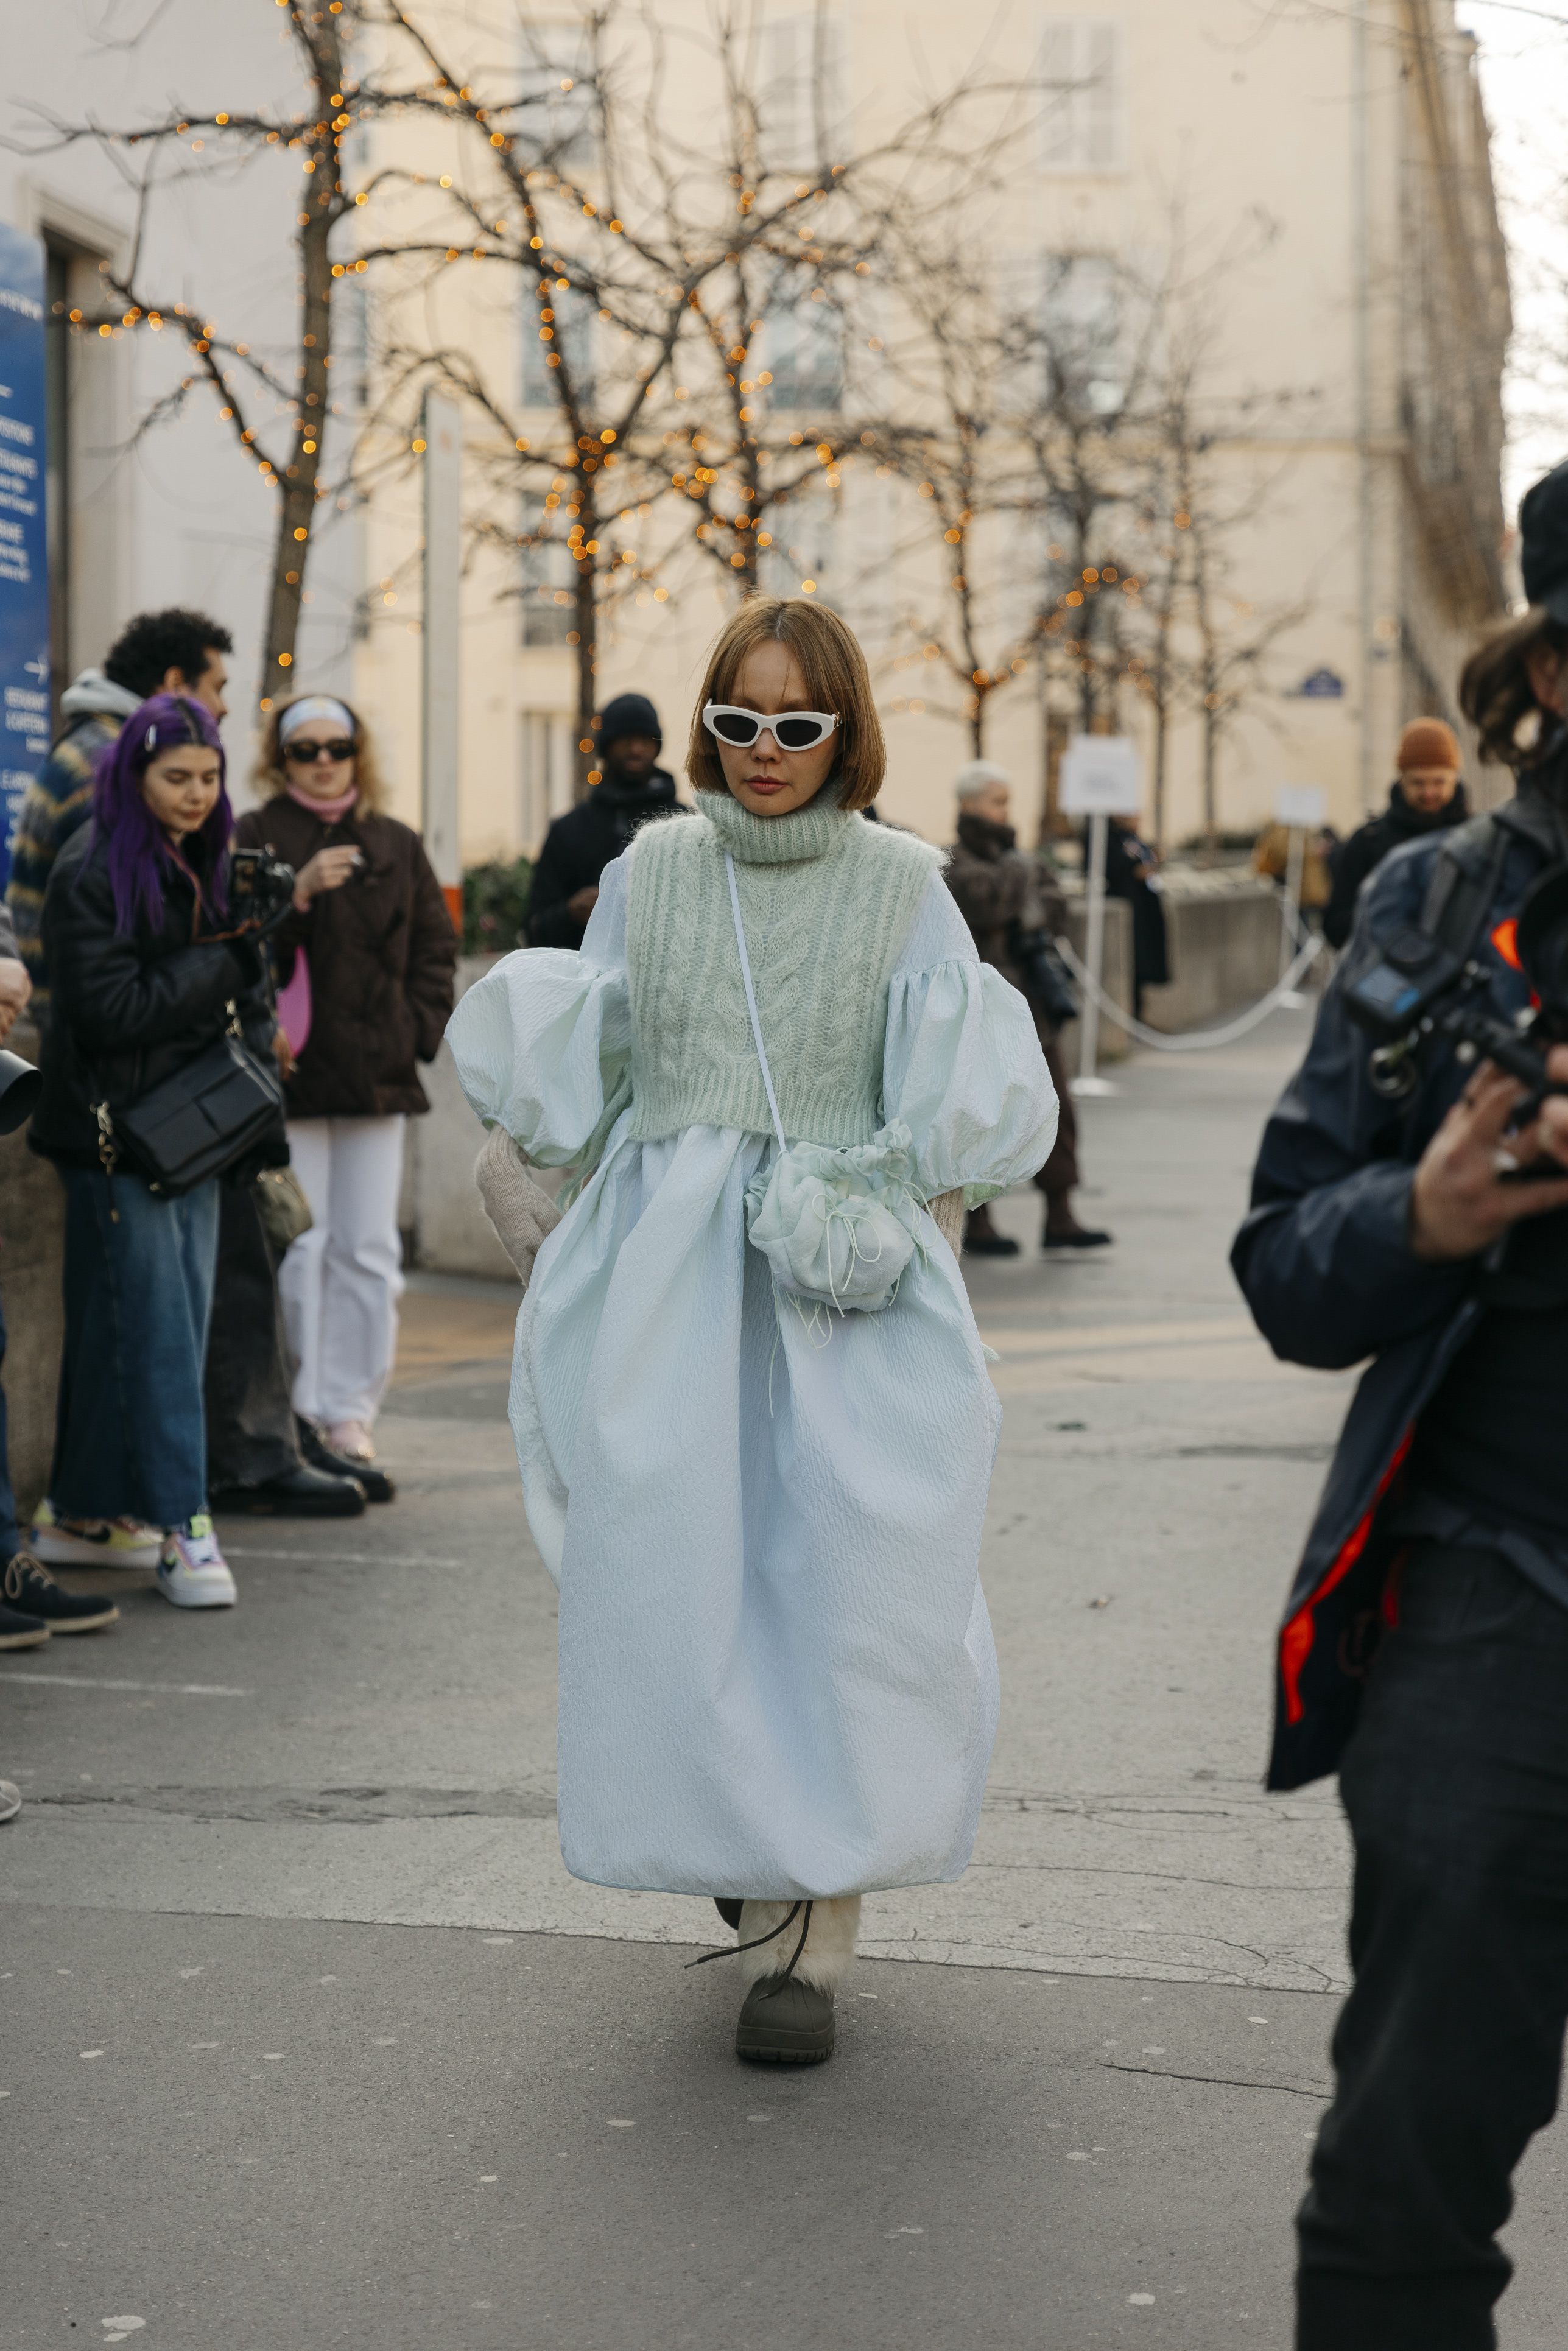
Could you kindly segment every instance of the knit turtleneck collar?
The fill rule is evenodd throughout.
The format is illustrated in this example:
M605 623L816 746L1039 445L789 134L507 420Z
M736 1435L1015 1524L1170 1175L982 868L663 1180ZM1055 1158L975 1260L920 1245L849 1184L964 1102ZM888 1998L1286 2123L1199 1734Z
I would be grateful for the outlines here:
M725 847L741 862L760 863L797 862L823 857L841 846L850 820L837 804L837 797L831 781L806 805L779 817L761 817L747 810L727 791L701 790L697 796L699 811L712 823Z

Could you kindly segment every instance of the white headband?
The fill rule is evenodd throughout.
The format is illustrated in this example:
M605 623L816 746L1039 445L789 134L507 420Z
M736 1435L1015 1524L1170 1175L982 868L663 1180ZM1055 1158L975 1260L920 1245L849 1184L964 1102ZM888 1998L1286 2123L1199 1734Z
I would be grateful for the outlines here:
M280 747L287 744L302 725L313 721L326 720L339 724L351 739L357 737L357 725L352 714L343 703L330 696L315 695L303 697L287 706L279 719L278 738Z

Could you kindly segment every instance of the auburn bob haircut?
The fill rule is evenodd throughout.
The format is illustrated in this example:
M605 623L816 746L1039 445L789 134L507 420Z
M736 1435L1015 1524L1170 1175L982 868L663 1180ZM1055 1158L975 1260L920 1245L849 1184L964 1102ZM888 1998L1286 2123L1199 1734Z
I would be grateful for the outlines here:
M727 791L716 747L702 722L702 709L709 703L735 703L736 682L747 655L759 645L771 643L784 644L794 656L804 682L807 708L838 714L837 758L828 783L838 782L838 805L847 812L864 809L875 799L885 777L886 751L864 655L852 631L831 608L806 599L756 597L747 601L728 621L713 648L696 703L687 761L689 778L696 790Z

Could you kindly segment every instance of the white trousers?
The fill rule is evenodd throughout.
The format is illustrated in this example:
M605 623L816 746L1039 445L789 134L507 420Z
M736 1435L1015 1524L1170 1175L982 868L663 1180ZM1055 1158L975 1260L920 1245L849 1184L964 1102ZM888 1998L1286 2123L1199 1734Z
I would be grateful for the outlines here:
M372 1423L393 1364L398 1327L397 1303L403 1288L398 1214L406 1119L397 1117L310 1118L287 1124L292 1164L315 1219L311 1229L291 1244L279 1270L279 1288L289 1346L297 1364L291 1400L299 1415L327 1426L350 1420Z

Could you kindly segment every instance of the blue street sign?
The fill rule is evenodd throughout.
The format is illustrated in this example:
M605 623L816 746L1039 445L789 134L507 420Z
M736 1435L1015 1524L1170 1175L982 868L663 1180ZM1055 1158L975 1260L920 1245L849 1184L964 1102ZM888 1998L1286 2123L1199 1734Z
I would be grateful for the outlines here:
M1343 679L1330 668L1324 666L1317 669L1308 674L1295 691L1301 697L1314 699L1339 699L1343 697L1345 689Z
M0 890L9 876L12 841L23 795L49 751L49 638L45 471L45 258L42 242L0 224Z

